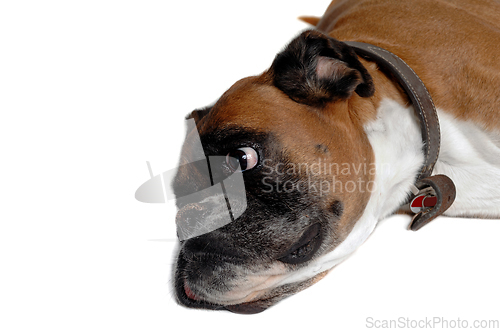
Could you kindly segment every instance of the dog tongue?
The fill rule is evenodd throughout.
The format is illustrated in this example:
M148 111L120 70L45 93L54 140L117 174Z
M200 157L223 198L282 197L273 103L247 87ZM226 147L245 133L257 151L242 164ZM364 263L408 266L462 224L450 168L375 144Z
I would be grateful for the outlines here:
M199 299L193 292L189 287L187 284L187 281L185 281L184 284L184 290L186 295L189 299L197 301Z

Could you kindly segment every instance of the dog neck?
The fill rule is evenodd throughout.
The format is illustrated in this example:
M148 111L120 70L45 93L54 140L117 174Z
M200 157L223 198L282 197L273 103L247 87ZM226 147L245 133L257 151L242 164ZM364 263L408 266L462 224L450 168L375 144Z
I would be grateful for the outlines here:
M358 117L365 119L363 128L373 151L376 169L375 186L365 209L361 217L356 223L349 235L342 243L331 252L319 258L313 263L303 269L299 270L284 281L286 283L302 281L324 271L328 271L348 257L367 239L376 226L377 222L395 212L408 201L414 187L415 181L421 173L422 168L426 163L425 153L423 148L424 142L422 137L421 122L417 115L406 94L399 88L398 83L391 80L372 63L362 61L372 76L375 84L379 88L372 100L376 107L376 113Z
M433 102L427 89L421 80L413 70L400 58L396 55L382 48L369 44L357 42L344 42L348 45L351 46L358 55L367 59L375 62L384 70L388 72L398 81L413 105L417 115L418 115L423 143L424 155L424 164L417 180L429 177L438 158L440 146L440 130L438 116Z
M398 210L406 201L411 193L411 189L424 161L424 154L422 148L422 141L418 118L416 117L412 106L406 107L391 98L383 98L380 102L375 119L368 122L364 127L375 156L376 173L374 190L361 217L356 223L348 237L337 247L331 252L319 258L308 266L298 271L282 282L284 283L297 282L308 279L321 272L329 270L347 258L366 240L373 231L378 221Z
M430 177L438 159L441 141L440 127L436 109L427 89L415 72L398 56L382 48L369 44L357 42L345 42L352 47L358 55L376 62L383 70L388 72L402 87L411 102L418 117L421 131L421 137L423 142L424 162L420 172L416 179L416 184L411 205L417 209L409 229L416 231L447 210L453 202L456 196L455 184L448 176L442 174ZM425 208L419 206L418 200L426 198L432 192L431 196L435 203ZM413 199L418 201L413 206Z

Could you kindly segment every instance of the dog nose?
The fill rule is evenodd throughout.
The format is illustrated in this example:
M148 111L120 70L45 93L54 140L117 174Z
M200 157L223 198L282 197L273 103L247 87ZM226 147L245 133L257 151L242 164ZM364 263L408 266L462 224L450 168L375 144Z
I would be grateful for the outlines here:
M177 234L180 239L186 239L190 237L195 231L199 225L203 220L208 209L200 203L190 203L185 206L180 210L178 212L176 216Z

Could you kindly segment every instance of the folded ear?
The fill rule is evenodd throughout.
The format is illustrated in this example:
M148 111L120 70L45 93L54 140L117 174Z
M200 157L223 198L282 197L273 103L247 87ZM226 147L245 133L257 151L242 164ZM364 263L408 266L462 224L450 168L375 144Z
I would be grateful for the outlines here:
M277 55L271 67L270 72L274 77L274 85L284 92L293 100L310 105L321 105L330 101L349 98L355 92L362 97L370 97L375 93L372 79L365 67L361 64L353 50L347 45L343 43L314 30L304 32L291 42L283 51Z

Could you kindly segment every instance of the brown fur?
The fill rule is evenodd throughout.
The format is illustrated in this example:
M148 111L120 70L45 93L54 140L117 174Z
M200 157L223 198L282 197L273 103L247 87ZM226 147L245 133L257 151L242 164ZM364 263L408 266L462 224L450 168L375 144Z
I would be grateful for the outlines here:
M413 68L426 85L438 107L462 120L472 121L490 130L500 130L500 118L496 115L500 104L500 17L500 5L499 1L433 0L358 0L354 1L334 1L317 24L316 28L339 40L367 42L382 47L398 55ZM378 75L371 70L372 77Z

